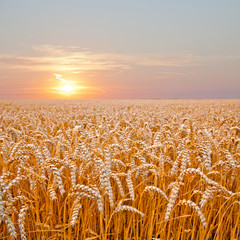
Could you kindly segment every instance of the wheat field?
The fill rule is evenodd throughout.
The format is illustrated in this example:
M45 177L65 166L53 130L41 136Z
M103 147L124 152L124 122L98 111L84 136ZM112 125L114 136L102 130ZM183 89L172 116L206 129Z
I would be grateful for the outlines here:
M158 240L179 239L240 239L240 100L233 100L115 100L107 101L52 102L0 102L0 239L120 239L154 239Z

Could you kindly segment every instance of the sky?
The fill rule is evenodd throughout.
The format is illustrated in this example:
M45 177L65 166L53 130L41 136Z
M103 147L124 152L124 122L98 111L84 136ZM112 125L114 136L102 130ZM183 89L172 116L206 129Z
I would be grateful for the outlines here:
M123 0L119 1L109 0L43 0L39 1L27 0L0 0L0 99L91 99L148 98L240 98L240 0L210 0L195 1L189 0L173 1L153 0Z

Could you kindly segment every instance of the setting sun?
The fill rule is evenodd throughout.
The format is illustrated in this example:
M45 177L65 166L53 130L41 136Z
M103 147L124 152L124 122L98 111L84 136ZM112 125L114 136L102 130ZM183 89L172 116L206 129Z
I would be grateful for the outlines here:
M69 93L73 91L74 89L74 87L72 86L73 85L67 84L63 86L62 89L64 92L68 92Z
M79 99L88 98L88 96L92 96L100 93L103 91L100 87L96 87L86 84L86 80L82 78L81 79L77 78L76 77L69 74L66 77L61 74L57 73L54 73L54 78L49 79L49 81L51 85L47 87L46 91L50 98L63 99Z
M54 88L56 89L58 93L65 95L71 95L75 93L77 88L78 88L78 86L74 86L71 84L75 82L71 81L65 80L61 74L56 74L58 73L54 74L55 75L55 79L60 80L62 82L61 87Z

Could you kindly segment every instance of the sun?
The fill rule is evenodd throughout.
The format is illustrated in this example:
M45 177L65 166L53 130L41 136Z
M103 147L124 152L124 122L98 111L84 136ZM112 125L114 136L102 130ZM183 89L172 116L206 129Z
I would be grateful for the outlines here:
M85 90L90 88L88 87L80 85L79 84L79 83L84 81L80 80L68 80L64 79L62 75L57 73L55 74L54 75L56 80L60 81L56 87L52 86L50 91L55 94L60 95L62 96L60 97L65 97L69 99L72 98L82 95Z
M61 88L64 92L69 93L73 91L74 89L74 87L70 84L66 84L62 87Z

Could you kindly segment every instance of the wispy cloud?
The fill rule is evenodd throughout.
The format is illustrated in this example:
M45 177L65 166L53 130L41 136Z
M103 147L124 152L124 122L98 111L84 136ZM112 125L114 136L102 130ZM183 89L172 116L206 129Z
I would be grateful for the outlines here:
M58 72L69 71L73 73L77 73L87 71L111 71L122 72L134 68L134 66L159 67L186 67L196 65L201 65L213 62L233 60L240 59L240 56L197 56L190 53L181 53L173 55L161 56L132 55L113 53L96 53L89 51L80 49L76 46L67 46L69 47L62 46L43 45L39 46L33 46L31 55L9 54L0 54L0 63L3 68L14 69L23 69L33 71L45 71Z
M54 74L55 78L63 82L67 81L63 78L62 79L62 75L60 74Z
M96 54L91 52L85 51L79 51L79 49L72 47L68 47L52 46L45 45L41 46L33 47L33 52L30 56L24 55L0 54L0 63L4 68L17 69L24 69L34 71L51 71L55 72L60 71L69 71L74 72L98 70L110 70L123 71L129 68L127 64L121 61L116 61L112 54L108 54L102 53Z

